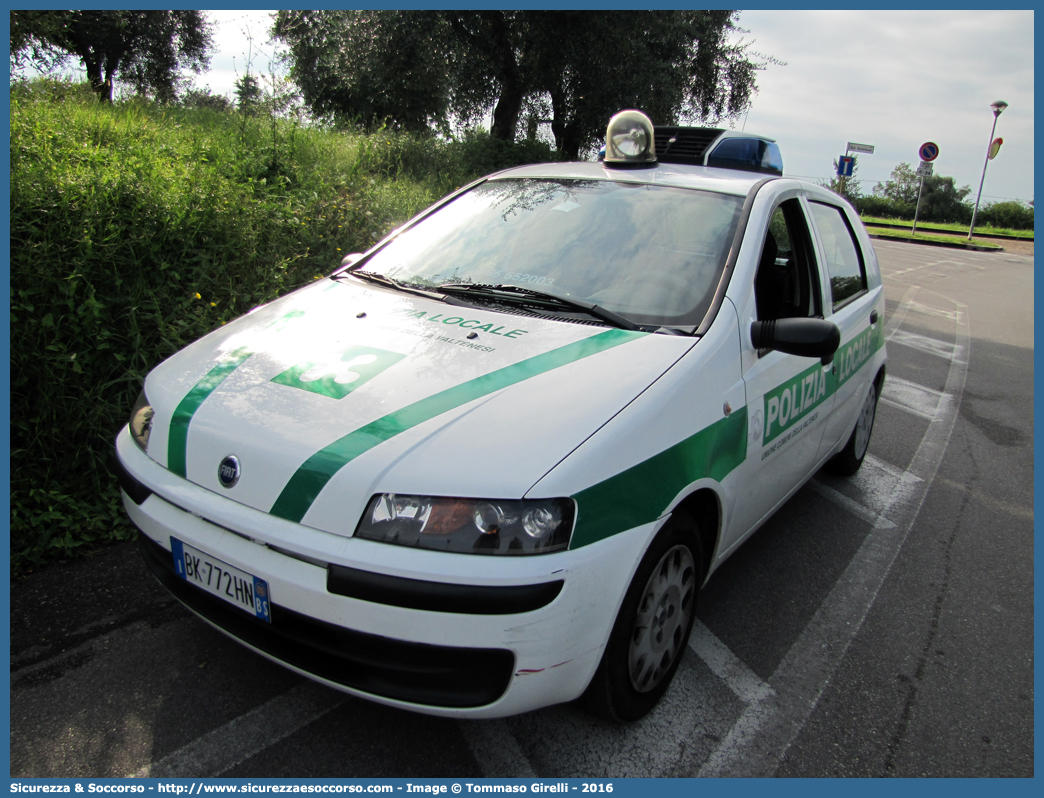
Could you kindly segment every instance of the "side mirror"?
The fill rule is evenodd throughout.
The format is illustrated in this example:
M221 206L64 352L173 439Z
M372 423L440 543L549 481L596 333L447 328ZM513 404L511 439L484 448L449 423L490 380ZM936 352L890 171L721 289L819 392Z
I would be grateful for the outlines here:
M351 265L357 261L362 257L362 253L349 253L343 257L341 263L341 267L346 267Z
M840 343L840 331L836 325L826 320L814 318L782 318L784 319L752 322L750 332L753 346L758 349L771 349L802 357L819 357L825 366L830 363Z

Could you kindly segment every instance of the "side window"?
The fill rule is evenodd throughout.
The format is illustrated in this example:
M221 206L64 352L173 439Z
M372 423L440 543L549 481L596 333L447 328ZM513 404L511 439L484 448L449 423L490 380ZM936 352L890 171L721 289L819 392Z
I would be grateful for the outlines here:
M758 320L768 320L791 317L813 317L822 315L821 296L809 231L798 200L787 200L776 208L770 220L755 281L755 298Z
M840 208L816 202L809 202L811 212L823 243L827 269L829 275L833 309L837 309L849 300L867 289L867 284L864 261L851 229Z

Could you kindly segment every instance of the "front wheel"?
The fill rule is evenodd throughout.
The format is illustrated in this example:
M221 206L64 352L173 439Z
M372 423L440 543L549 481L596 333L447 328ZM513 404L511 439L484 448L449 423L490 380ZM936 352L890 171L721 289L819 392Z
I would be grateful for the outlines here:
M583 697L588 708L604 718L615 721L632 721L641 718L653 708L665 692L684 655L693 623L696 599L702 573L701 557L695 523L684 513L676 512L661 531L644 557L629 587L598 669Z
M844 449L828 461L826 465L827 470L835 475L850 476L856 473L860 467L867 451L876 414L877 392L875 383L871 383L863 404L854 429Z

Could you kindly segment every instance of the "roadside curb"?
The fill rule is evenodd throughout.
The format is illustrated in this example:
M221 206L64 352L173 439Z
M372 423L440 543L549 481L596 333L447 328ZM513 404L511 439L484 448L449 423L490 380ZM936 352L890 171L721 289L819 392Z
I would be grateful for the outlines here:
M1005 248L998 246L984 246L962 242L956 242L952 243L936 241L920 240L909 238L871 233L868 231L869 238L886 240L903 243L908 243L925 246L933 246L947 248L953 248L995 253L1003 252Z

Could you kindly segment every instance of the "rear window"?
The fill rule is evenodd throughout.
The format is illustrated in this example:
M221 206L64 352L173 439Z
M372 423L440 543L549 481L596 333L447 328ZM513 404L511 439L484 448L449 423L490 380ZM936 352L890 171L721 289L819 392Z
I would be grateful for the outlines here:
M507 179L482 183L406 230L363 263L361 269L434 289L445 283L504 284L521 286L596 304L642 325L698 326L711 303L735 233L744 198L710 192L609 181Z
M867 290L867 283L863 258L852 231L841 210L837 207L810 201L809 205L823 244L830 284L833 308L837 309L859 294Z

